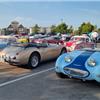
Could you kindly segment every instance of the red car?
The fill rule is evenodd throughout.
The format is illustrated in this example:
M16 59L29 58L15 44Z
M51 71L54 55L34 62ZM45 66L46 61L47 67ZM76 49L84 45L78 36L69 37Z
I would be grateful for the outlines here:
M36 43L45 42L55 44L62 44L63 46L64 42L63 39L62 41L60 37L56 36L51 36L49 37L37 39L33 39L32 42L38 42Z
M72 51L76 49L89 48L94 48L95 45L88 36L75 36L71 37L71 38L69 42L65 42L67 43L65 44L67 48L67 51Z

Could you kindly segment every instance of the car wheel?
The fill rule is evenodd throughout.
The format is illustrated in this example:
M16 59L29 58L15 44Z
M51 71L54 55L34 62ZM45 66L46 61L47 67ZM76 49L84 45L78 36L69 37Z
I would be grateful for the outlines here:
M60 78L67 78L69 76L62 74L64 73L60 73L56 72L56 75Z
M64 47L61 51L60 55L66 53L67 51Z
M30 58L29 62L29 66L30 64L31 68L35 68L39 65L40 61L40 59L39 54L35 53L33 53Z

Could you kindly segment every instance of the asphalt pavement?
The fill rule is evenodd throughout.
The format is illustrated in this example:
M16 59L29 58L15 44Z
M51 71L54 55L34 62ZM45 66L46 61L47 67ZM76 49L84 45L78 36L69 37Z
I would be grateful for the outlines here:
M45 62L41 64L40 65L38 68L34 69L29 69L24 66L20 67L20 69L25 71L24 72L22 71L22 73L16 72L17 74L6 73L6 75L2 75L0 78L0 100L100 100L100 86L97 82L93 81L89 81L83 82L81 80L66 78L62 79L57 77L55 72L54 69L55 64L55 60L47 62ZM1 65L4 66L15 67L16 69L19 68L19 67L8 65Z
M40 66L34 69L29 69L28 66L13 66L8 64L4 64L0 63L0 100L100 100L100 84L94 81L90 81L82 82L81 80L75 79L66 78L62 79L56 76L55 69L54 71L55 61L57 60L51 60L53 61L44 62L39 65ZM100 48L100 44L97 44L97 47Z

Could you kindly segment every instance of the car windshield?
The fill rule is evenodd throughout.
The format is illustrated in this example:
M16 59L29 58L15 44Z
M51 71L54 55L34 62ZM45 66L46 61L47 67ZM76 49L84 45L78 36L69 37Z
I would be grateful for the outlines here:
M70 39L70 37L63 36L61 39L62 40L69 41Z
M73 37L69 40L72 41L85 41L85 38L79 37Z

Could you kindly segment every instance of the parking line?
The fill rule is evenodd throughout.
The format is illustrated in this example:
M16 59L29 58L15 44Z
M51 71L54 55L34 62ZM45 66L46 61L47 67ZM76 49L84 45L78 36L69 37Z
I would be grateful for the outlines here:
M25 76L12 80L4 83L1 83L0 86L1 87L8 85L21 80L34 76L47 72L54 69L54 67L48 69L35 73Z

